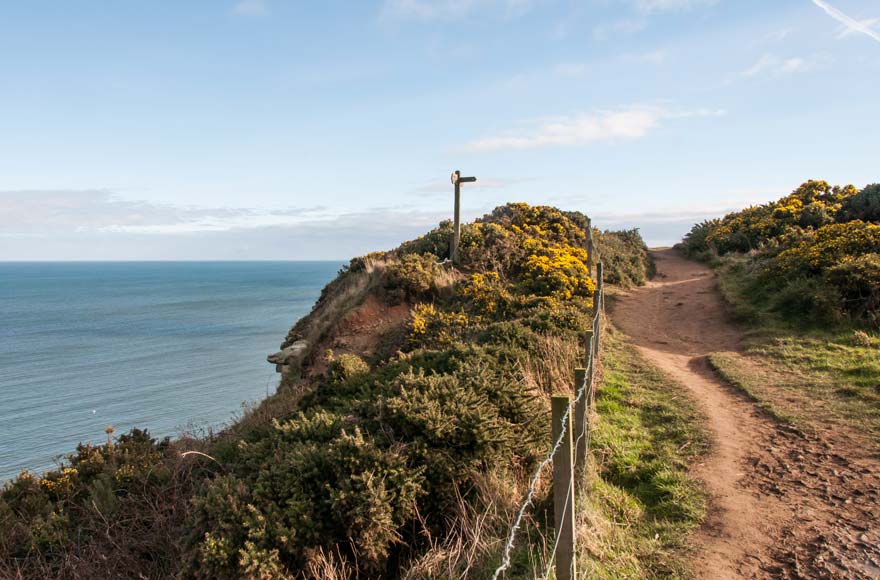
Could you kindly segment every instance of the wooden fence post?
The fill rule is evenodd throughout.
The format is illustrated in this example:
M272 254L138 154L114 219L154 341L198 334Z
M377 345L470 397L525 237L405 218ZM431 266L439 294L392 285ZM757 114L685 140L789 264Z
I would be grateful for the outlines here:
M570 396L558 397L553 396L552 401L552 430L554 443L562 435L561 442L553 459L553 480L555 528L557 536L556 563L556 580L576 580L575 508L572 447L572 421L570 412L566 413L571 403ZM562 417L567 416L563 426ZM565 427L565 435L561 434Z
M580 388L584 387L584 394L575 406L574 431L573 436L575 440L575 454L576 488L582 483L587 464L588 440L587 435L589 428L588 404L591 397L589 380L586 368L577 368L574 373L575 389L575 396Z
M594 331L594 345L595 349L593 354L594 358L598 356L599 348L601 337L601 322L599 318L601 315L601 307L603 296L603 289L604 285L603 280L603 265L601 261L597 263L597 284L594 296L594 312L596 324Z
M594 246L592 232L591 219L587 218L587 259L587 263L588 273L591 274L592 270L594 255Z
M585 367L589 369L592 357L593 344L594 340L594 333L591 325L591 329L585 332L584 341L585 355L584 359L584 363Z

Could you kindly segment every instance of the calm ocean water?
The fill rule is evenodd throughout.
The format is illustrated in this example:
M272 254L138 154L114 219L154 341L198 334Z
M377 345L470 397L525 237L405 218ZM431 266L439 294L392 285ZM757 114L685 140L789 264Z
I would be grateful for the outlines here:
M217 426L229 421L245 401L259 400L275 390L277 376L264 357L278 347L292 324L311 309L323 286L336 275L340 262L176 262L172 263L0 263L0 481L15 476L23 467L36 472L53 466L56 456L73 451L79 441L102 442L106 425L113 425L119 433L137 425L158 436L173 435L183 429Z

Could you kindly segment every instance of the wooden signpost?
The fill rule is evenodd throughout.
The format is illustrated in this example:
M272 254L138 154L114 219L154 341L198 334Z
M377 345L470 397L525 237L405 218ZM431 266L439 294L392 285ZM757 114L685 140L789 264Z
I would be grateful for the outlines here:
M476 177L461 177L460 171L456 170L451 174L451 180L454 187L454 193L455 197L454 206L454 229L450 252L451 259L454 264L459 264L458 251L460 236L460 183L471 183L477 181Z

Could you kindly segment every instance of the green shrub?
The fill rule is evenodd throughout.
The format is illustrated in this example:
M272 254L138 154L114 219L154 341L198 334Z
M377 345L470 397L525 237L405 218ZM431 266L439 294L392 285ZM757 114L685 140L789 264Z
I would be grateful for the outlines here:
M880 253L871 253L834 265L828 270L827 279L838 291L842 297L846 308L856 319L865 318L875 327L880 326Z
M790 321L801 323L807 322L820 323L832 323L839 322L841 318L841 300L836 291L814 278L795 278L782 287L774 296L772 307Z
M343 383L349 380L369 373L370 369L369 365L360 357L354 354L347 353L332 357L331 363L328 369L328 377L331 382L335 384Z
M806 236L795 238L777 256L767 263L766 270L788 276L800 274L808 275L821 273L833 266L861 256L880 252L880 224L865 223L858 220L825 226Z
M693 257L703 254L712 250L713 248L709 243L709 237L720 224L721 219L711 219L695 224L685 236L682 243L686 254Z
M877 282L875 266L880 249L880 224L870 222L880 217L880 184L869 185L860 192L852 186L831 186L826 181L807 181L789 195L775 202L730 213L722 219L695 224L682 243L682 248L689 256L707 259L720 266L718 255L735 254L731 261L751 265L739 285L739 296L729 296L737 311L746 313L754 320L769 308L783 314L786 318L802 322L826 324L845 321L878 325Z
M838 219L842 221L858 220L876 222L880 221L880 183L872 184L867 186L857 194L849 198L843 203L838 215Z
M444 220L437 227L426 234L415 239L404 243L396 249L396 253L402 256L410 254L431 254L441 259L449 258L450 245L453 233L453 225L451 220Z
M607 231L597 235L595 239L604 268L604 278L606 282L626 288L645 284L655 274L655 266L649 254L648 249L638 229L618 231Z
M395 354L368 364L354 352L327 358L327 372L305 375L291 390L279 392L229 430L212 437L187 442L201 454L183 456L171 441L157 441L141 430L122 435L113 445L81 446L62 468L40 477L21 476L0 492L0 575L16 575L5 565L13 559L33 577L124 577L134 569L149 577L260 578L311 576L323 554L349 563L360 578L393 577L399 565L451 534L450 514L464 502L473 509L484 491L509 496L519 488L546 449L548 427L545 394L522 376L525 363L538 375L550 375L539 351L548 333L571 339L590 326L594 282L586 268L586 216L549 207L509 204L462 228L461 263L454 269L437 262L448 253L450 223L396 249L353 260L324 291L313 312L292 329L285 344L306 336L320 336L313 349L335 345L334 324L365 299L413 303L408 335L395 339ZM644 279L648 270L645 248L637 232L603 233L609 276L630 284ZM316 349L309 360L320 360Z
M437 281L443 271L435 254L418 254L412 253L404 255L399 261L391 262L386 268L384 274L384 288L388 296L394 301L398 302L408 299L416 299L428 296L437 290Z

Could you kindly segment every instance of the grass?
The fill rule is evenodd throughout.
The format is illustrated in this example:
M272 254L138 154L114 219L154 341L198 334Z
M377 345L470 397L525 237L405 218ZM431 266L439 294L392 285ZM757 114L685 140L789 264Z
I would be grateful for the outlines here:
M604 378L597 400L597 420L592 445L593 462L588 484L579 498L581 555L579 565L586 578L687 578L687 535L701 524L705 514L707 497L698 481L689 474L689 467L709 449L708 437L700 415L681 387L649 363L611 327L605 336Z
M843 426L877 441L880 436L880 337L877 333L840 324L822 328L784 321L768 308L759 307L747 296L747 273L733 261L723 261L715 265L719 276L719 287L733 314L742 324L745 336L742 353L713 353L709 361L721 377L749 394L773 415L802 429L815 430L825 427Z
M721 379L745 394L773 419L802 429L810 427L801 421L799 417L788 414L780 408L779 404L773 404L772 390L782 383L790 381L790 376L779 373L773 373L770 368L758 365L752 360L747 357L735 352L714 352L707 357L710 366ZM800 403L806 402L800 399Z
M691 464L699 462L710 446L702 418L682 388L649 363L610 325L603 336L604 344L601 377L592 423L591 457L583 485L577 492L578 575L586 578L621 579L688 578L689 534L701 524L706 513L707 495L698 481L689 474ZM498 492L506 488L486 482L479 490L481 510L462 504L456 516L456 531L411 564L404 578L490 578L498 562L506 535L526 489L508 489L503 498ZM544 579L554 542L551 478L547 470L540 479L535 504L528 510L517 537L507 578L519 580ZM576 351L550 340L542 353L559 375L571 370Z

